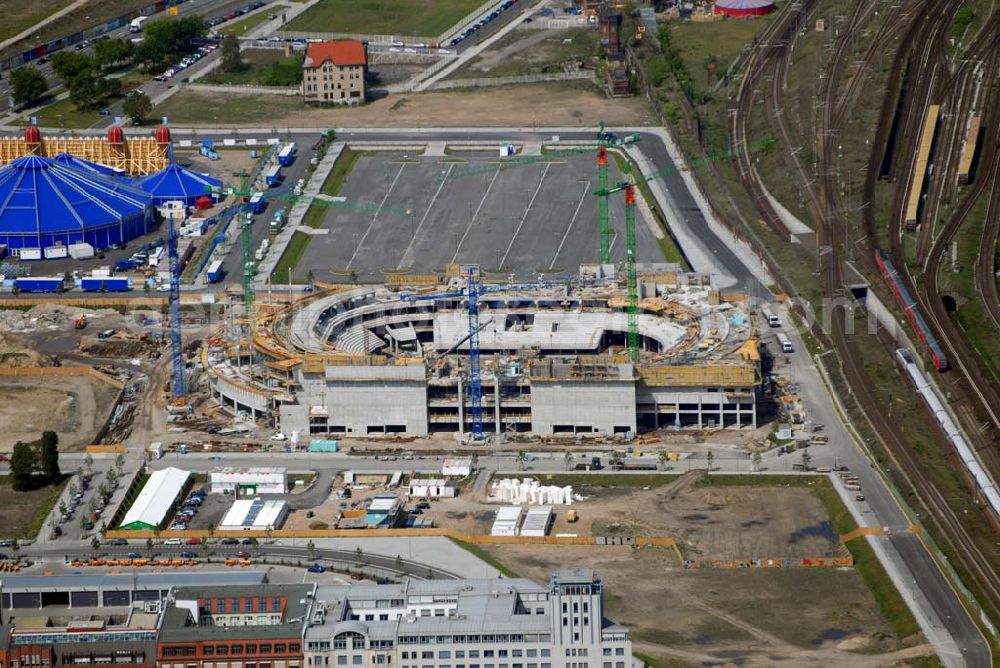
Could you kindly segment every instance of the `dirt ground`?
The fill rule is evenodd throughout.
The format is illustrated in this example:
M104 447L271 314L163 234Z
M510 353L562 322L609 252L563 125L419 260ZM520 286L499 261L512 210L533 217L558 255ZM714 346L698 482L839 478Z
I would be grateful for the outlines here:
M669 550L609 547L596 551L593 547L506 546L484 546L485 550L520 575L543 583L554 569L569 567L594 567L606 580L606 616L630 629L635 651L658 659L665 665L843 666L848 667L897 665L902 659L934 653L930 646L916 644L920 638L897 641L879 614L877 605L857 574L850 570L683 570L676 567L676 558ZM902 654L892 654L907 645Z
M234 174L238 174L245 170L249 173L253 170L258 160L250 155L252 149L241 145L240 147L226 148L217 145L218 160L212 160L199 154L196 149L192 150L180 149L174 152L176 163L202 173L206 173L222 180L227 184L232 183ZM266 144L256 148L260 152L267 150Z
M652 124L654 120L641 97L608 99L591 85L572 82L550 82L546 83L461 91L448 91L391 95L360 107L312 109L303 107L297 98L291 104L287 98L269 99L256 98L233 105L233 99L247 96L197 92L180 92L158 108L156 113L169 116L174 126L225 127L271 123L285 127L459 127L478 126L489 127L536 126L593 127L598 119L617 126ZM222 115L213 122L213 109Z
M109 384L87 377L62 376L53 378L0 378L0 423L5 427L0 433L0 452L11 452L17 440L36 440L45 429L56 431L59 436L60 451L77 450L90 443L108 415L118 390Z
M573 533L601 536L673 536L686 559L758 559L834 556L842 554L839 539L833 532L822 504L806 489L752 488L705 488L694 485L699 474L693 473L675 479L660 477L667 484L643 488L609 488L588 486L573 489L585 499L572 505L580 518L575 524L567 521L566 510L571 506L556 506L552 534ZM498 505L482 503L464 494L454 499L435 500L424 514L441 526L478 534L488 534Z

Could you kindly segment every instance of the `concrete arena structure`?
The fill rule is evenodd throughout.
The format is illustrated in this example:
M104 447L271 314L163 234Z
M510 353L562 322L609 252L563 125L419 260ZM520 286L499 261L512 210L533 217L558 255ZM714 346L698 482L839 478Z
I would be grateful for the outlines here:
M640 363L633 364L626 353L627 301L621 280L582 277L569 282L534 286L489 285L479 300L484 430L496 433L525 432L543 436L560 434L613 436L665 427L757 427L756 407L760 388L760 357L751 314L737 300L727 301L710 287L710 277L663 266L641 273L638 324L641 348ZM399 285L350 287L314 296L306 304L279 312L258 323L252 347L218 345L204 354L212 393L226 408L269 418L284 432L311 435L427 434L431 432L464 432L471 429L468 369L468 318L464 279L454 277L446 284L414 289Z

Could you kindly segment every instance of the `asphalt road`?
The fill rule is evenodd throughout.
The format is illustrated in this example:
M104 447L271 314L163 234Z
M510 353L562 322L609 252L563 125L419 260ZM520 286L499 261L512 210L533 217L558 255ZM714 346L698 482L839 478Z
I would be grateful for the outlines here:
M182 16L194 14L208 19L225 14L237 8L247 4L249 0L191 0L177 6L178 14ZM60 80L56 77L48 57L45 64L31 63L47 78L51 90L61 85ZM10 92L9 77L4 75L0 82L0 114L10 109L9 100ZM168 83L162 84L151 80L141 88L152 98L166 90ZM105 127L113 122L113 114L120 114L122 102L110 106L112 117L95 116L95 124L99 127ZM113 39L119 38L130 39L141 35L131 33L128 25L104 34ZM165 18L166 14L162 12L151 16L152 19ZM81 53L91 53L91 48L81 49ZM75 49L71 46L63 50L73 51ZM278 0L267 0L270 5Z
M310 551L308 547L277 544L239 545L224 545L217 543L205 545L182 545L178 546L157 544L149 551L144 540L133 540L126 546L103 545L96 551L91 547L80 545L67 545L63 547L47 546L43 548L32 546L23 546L19 553L39 557L61 557L68 560L77 559L89 559L95 556L123 558L134 552L146 557L161 558L179 558L182 552L195 552L199 559L209 557L216 559L236 558L238 552L248 553L252 559L263 557L270 559L292 559L306 563L311 562L329 566L332 561L337 565L350 564L360 568L371 567L419 579L457 579L458 575L438 566L404 559L364 553L359 556L356 551L340 550L316 546Z

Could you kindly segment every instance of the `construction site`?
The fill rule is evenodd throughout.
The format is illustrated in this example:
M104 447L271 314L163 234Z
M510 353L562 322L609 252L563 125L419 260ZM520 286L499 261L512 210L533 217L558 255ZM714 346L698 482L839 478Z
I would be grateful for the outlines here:
M257 318L253 341L214 340L202 356L212 397L231 411L270 421L287 434L364 436L384 434L422 436L434 432L453 432L481 440L485 434L519 433L628 438L640 432L663 428L756 427L762 359L752 313L742 301L724 299L704 275L681 272L671 266L645 267L630 278L615 275L613 266L591 265L578 277L553 283L522 284L482 282L477 266L454 267L452 278L432 286L392 285L331 288Z

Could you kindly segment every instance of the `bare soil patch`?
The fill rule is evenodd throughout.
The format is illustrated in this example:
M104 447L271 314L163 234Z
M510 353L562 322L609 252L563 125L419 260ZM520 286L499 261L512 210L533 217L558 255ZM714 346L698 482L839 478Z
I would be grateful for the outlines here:
M88 377L61 376L50 378L0 378L0 421L5 427L0 434L0 452L11 452L16 441L36 440L43 431L52 430L59 434L59 447L61 451L78 450L90 443L108 415L118 391L115 387Z
M608 99L591 84L579 82L547 82L543 83L461 91L444 91L391 95L362 106L350 108L306 108L298 97L260 96L184 91L173 96L156 108L155 115L167 115L174 126L233 127L270 123L284 127L486 127L535 126L593 127L601 118L610 125L646 125L655 122L641 98Z
M868 590L853 570L808 569L727 571L719 570L690 571L677 568L677 559L669 550L608 547L600 550L578 546L502 545L482 548L521 576L543 582L554 569L570 567L592 567L606 580L606 616L630 629L636 651L670 661L670 665L759 665L868 666L896 664L885 653L895 652L906 644L890 638L890 630ZM906 651L917 656L933 653L930 647L918 645Z

